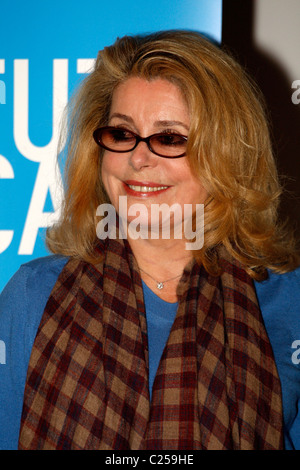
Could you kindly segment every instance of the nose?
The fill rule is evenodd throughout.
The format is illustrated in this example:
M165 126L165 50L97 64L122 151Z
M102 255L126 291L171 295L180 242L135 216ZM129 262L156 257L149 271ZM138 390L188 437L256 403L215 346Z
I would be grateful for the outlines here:
M154 154L148 147L147 143L143 141L140 141L134 150L130 152L129 160L129 164L137 171L141 170L142 168L149 167L154 167L157 165L159 157Z

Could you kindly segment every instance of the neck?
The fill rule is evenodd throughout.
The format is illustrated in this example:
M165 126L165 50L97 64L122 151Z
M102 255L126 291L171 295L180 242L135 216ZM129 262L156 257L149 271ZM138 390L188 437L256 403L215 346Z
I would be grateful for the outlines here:
M135 240L129 239L130 246L140 268L141 277L148 286L151 289L160 297L164 300L171 302L177 302L176 289L179 281L185 267L192 258L192 252L185 249L185 240L162 240L140 239ZM157 289L157 283L163 283L168 279L172 279L164 284L162 289Z
M138 263L142 267L146 265L155 267L161 271L159 272L165 271L169 274L171 266L180 265L185 266L192 258L192 251L185 248L185 240L162 240L140 239L132 240L134 239L128 239L129 243Z

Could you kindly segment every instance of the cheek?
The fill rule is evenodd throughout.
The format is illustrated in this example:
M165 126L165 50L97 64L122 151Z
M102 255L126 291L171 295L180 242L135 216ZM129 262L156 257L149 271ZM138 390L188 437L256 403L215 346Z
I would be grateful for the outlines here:
M195 201L196 199L198 203L203 203L205 200L207 196L207 192L200 180L194 179L188 183L187 186L187 190L188 192L194 200Z
M104 152L101 168L101 177L103 185L110 200L112 204L116 207L118 206L119 196L124 194L123 184L122 184L124 172L124 159L119 156L115 154L112 155L108 152Z
M101 178L105 189L111 201L113 198L114 189L113 186L113 175L114 175L112 163L110 159L105 156L105 154L104 153L101 168Z
M120 166L115 160L114 158L110 158L110 155L109 155L105 152L103 156L102 164L101 169L101 177L104 184L105 185L110 183L113 181L114 177L117 177L117 173Z
M121 154L114 153L105 151L102 158L102 166L101 171L102 177L110 178L113 177L120 179L126 168L126 163L127 165L126 158Z
M102 159L101 172L101 176L104 182L104 179L108 179L106 178L111 174L110 161L106 154L106 152L104 152Z
M189 202L196 202L200 204L204 202L207 197L207 192L200 180L193 175L190 168L185 161L180 167L178 167L174 173L177 176L178 186L180 188L182 196Z

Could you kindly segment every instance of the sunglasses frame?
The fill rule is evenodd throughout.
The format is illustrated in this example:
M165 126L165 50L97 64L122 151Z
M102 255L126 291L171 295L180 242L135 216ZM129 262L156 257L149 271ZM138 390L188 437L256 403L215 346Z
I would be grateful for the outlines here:
M93 133L93 137L95 141L98 145L106 150L116 153L125 153L133 151L137 147L140 142L145 142L152 153L160 157L165 158L180 158L186 156L186 151L182 154L174 156L168 156L160 154L154 151L150 144L150 141L153 137L162 135L166 136L167 135L171 135L178 136L182 138L187 142L187 137L180 134L174 133L164 133L162 132L153 134L149 136L144 138L133 132L125 128L121 128L112 126L105 126L97 129ZM131 149L125 150L114 150L106 146L99 137L99 131L111 130L110 129L118 130L122 130L128 132L134 136L136 140L135 145Z

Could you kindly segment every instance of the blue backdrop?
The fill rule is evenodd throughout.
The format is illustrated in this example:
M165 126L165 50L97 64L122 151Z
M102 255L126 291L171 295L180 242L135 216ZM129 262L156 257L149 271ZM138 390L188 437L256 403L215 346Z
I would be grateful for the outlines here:
M220 42L221 32L222 0L116 0L112 2L101 0L43 0L16 1L1 0L0 9L0 237L0 291L22 263L47 254L44 244L44 228L57 217L61 192L61 176L56 167L56 155L61 114L73 89L90 69L99 49L114 42L118 36L176 28L185 28L204 32Z

